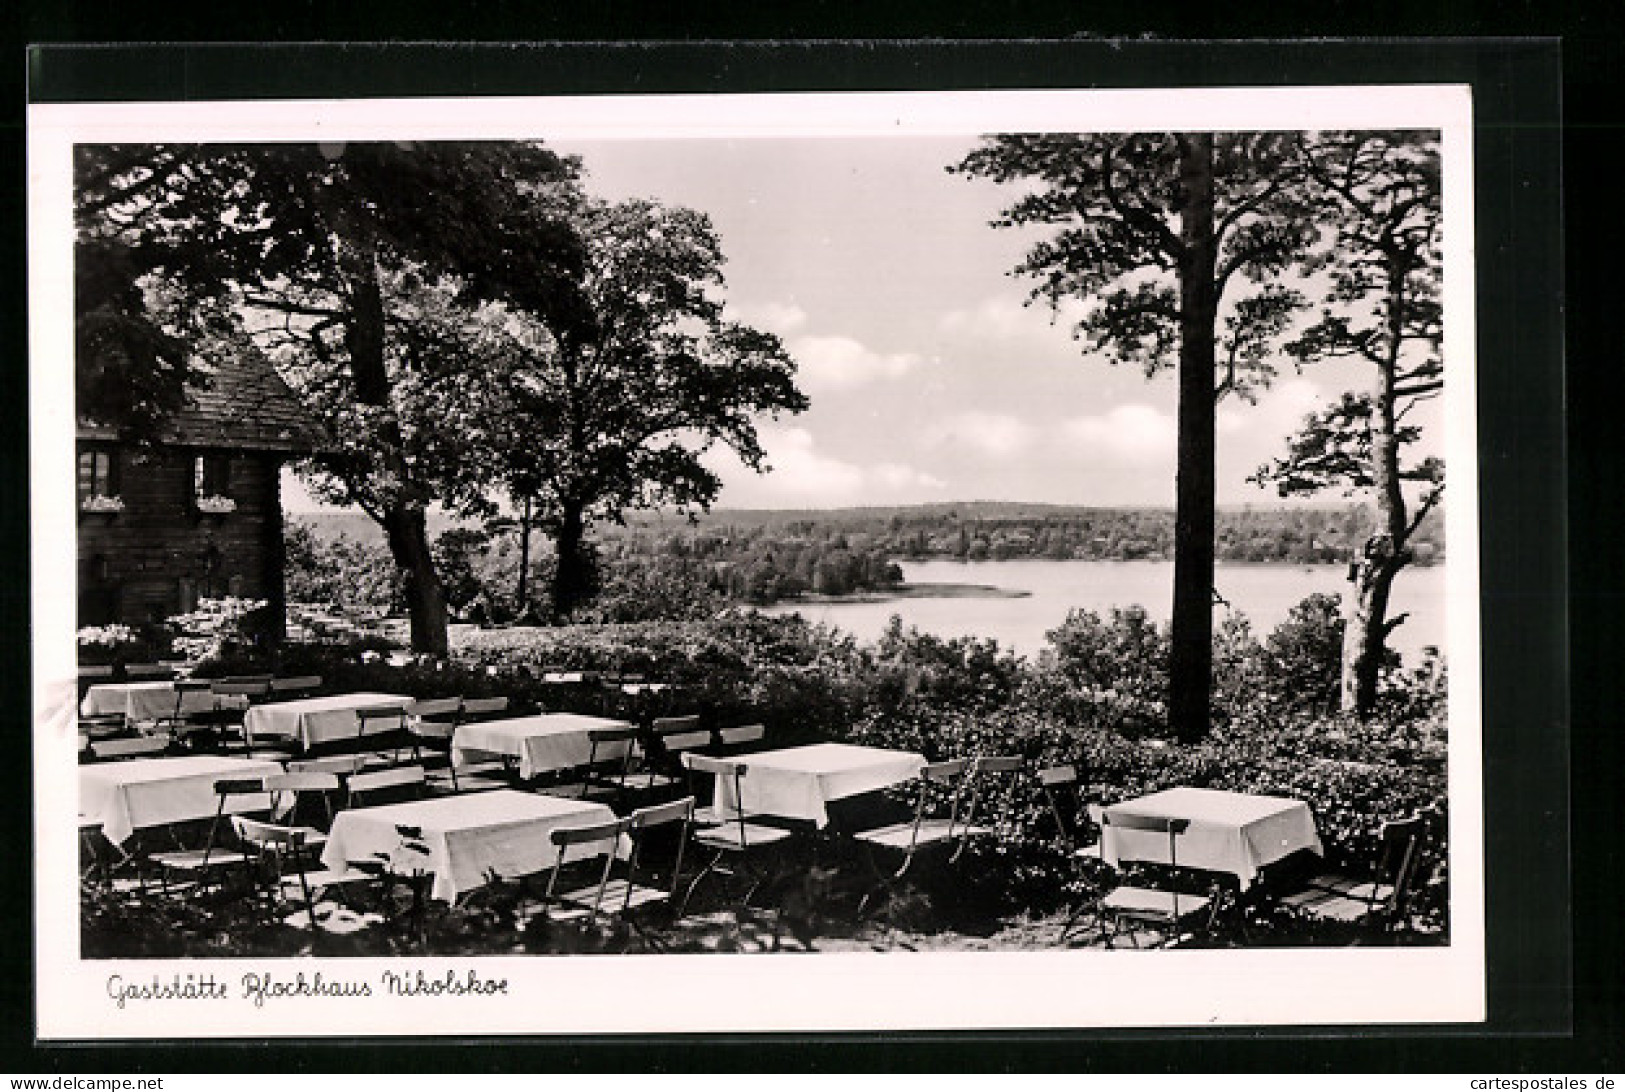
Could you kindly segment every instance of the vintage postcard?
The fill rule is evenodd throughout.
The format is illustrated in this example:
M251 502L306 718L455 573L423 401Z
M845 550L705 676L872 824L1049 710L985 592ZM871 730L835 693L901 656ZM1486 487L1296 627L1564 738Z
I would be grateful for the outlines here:
M45 1039L1471 1024L1485 1019L1474 332L1472 96L1466 86L37 104L28 109L38 1034Z

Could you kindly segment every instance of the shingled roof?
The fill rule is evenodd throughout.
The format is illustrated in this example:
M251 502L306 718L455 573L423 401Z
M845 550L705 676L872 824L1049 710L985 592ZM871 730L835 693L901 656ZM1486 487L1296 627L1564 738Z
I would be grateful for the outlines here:
M189 388L189 404L172 418L163 432L163 442L183 446L283 452L293 455L309 454L332 446L322 427L314 421L266 359L251 349L195 362L198 368L212 376L207 386ZM117 430L80 419L77 432L81 439L117 439Z

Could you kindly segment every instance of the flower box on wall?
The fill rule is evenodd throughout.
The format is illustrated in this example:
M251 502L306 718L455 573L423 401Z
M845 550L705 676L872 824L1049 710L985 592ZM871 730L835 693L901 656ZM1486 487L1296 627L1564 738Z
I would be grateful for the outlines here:
M82 517L104 520L110 520L124 511L125 505L120 497L108 495L94 495L81 500L78 511Z
M194 506L199 515L210 516L223 516L236 511L237 507L235 500L228 497L215 495L197 497L194 502Z

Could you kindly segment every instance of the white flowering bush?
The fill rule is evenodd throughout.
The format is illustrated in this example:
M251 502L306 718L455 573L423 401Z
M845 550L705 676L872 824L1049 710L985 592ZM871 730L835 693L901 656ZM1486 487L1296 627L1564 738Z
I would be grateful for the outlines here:
M215 598L202 598L193 612L172 617L168 622L175 633L173 640L174 648L193 663L218 657L230 645L253 639L248 616L268 606L268 601L234 597Z
M84 498L80 504L80 511L94 513L118 513L124 511L125 505L121 497L106 495L95 495Z
M237 507L235 500L229 497L217 495L200 496L195 500L195 505L198 511L205 514L219 515L234 512Z

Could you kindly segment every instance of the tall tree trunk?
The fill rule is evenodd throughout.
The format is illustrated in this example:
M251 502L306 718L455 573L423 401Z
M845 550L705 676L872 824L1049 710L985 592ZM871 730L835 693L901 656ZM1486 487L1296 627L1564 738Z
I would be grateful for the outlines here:
M449 616L441 584L435 570L426 532L426 512L421 505L393 505L385 511L384 529L393 556L404 577L404 590L411 626L411 644L414 651L443 656L448 652L448 628Z
M383 502L381 522L394 560L403 575L413 651L445 656L449 648L448 631L449 616L442 587L434 566L426 529L426 503L402 453L403 442L397 426L389 420L380 429L384 473L397 485ZM385 313L373 250L363 228L358 229L352 219L341 233L340 259L349 289L351 312L346 327L346 341L358 402L387 409L390 404L390 386L385 355Z
M594 570L584 548L585 530L584 506L578 501L566 498L560 505L560 517L557 535L556 564L552 590L553 610L556 620L565 620L579 606L590 598L594 590Z
M1180 299L1180 335L1174 596L1171 631L1169 721L1181 742L1196 742L1209 731L1211 710L1213 582L1215 551L1214 481L1215 435L1215 326L1216 322L1213 140L1210 134L1186 134L1181 139L1181 179L1184 192L1180 230L1183 253L1178 272Z
M523 620L529 608L529 595L530 541L532 518L532 503L530 497L525 497L522 503L519 524L519 551L517 584L515 598L515 616Z
M1404 320L1405 266L1396 258L1390 260L1387 278L1387 341L1384 359L1378 364L1370 419L1373 486L1377 504L1377 528L1365 545L1350 574L1355 587L1353 610L1345 628L1341 685L1341 706L1364 720L1374 713L1380 669L1385 655L1387 634L1404 618L1388 621L1387 608L1394 579L1411 557L1408 542L1408 516L1400 475L1396 414L1398 370Z

